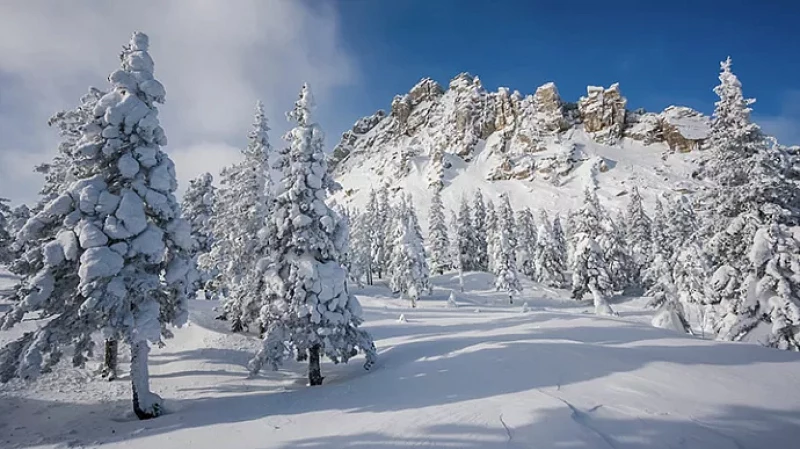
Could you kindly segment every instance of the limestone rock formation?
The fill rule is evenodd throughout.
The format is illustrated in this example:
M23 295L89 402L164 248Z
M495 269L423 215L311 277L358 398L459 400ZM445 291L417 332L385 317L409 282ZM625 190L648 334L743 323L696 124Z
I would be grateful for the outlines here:
M580 117L586 131L592 133L599 143L614 144L623 134L625 123L627 99L621 95L618 83L614 83L607 89L595 86L587 86L587 96L580 99L578 105Z
M417 169L426 170L429 188L440 189L446 185L453 167L465 167L469 164L488 164L483 171L491 180L528 179L550 179L555 185L582 161L568 143L575 132L585 132L587 137L602 145L614 146L623 138L639 141L647 145L664 143L673 152L691 151L700 147L708 134L708 118L689 108L672 106L660 113L626 110L627 100L622 95L618 83L606 88L589 86L585 97L574 103L563 101L554 83L543 84L531 95L524 96L517 91L501 87L495 92L487 92L478 77L461 72L444 87L430 78L423 78L405 94L395 96L388 114L381 111L360 120L344 134L332 154L329 166L337 175L346 174L350 168L369 162L371 170L383 176L400 178Z

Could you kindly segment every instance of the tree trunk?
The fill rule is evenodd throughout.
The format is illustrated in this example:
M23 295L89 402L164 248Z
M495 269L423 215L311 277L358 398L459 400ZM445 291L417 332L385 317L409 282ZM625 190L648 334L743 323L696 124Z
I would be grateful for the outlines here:
M513 304L513 296L511 295L509 295L510 304L514 305Z
M319 345L316 345L309 349L308 359L309 361L309 369L308 373L309 379L309 384L312 386L322 385L324 379L321 374L320 359L320 349L321 349Z
M151 392L149 386L148 357L150 349L147 342L136 342L131 345L131 365L130 374L132 385L133 404L134 412L140 420L144 420L154 418L160 416L163 411L162 399L157 395Z
M104 362L101 374L103 378L105 378L110 381L117 379L118 369L118 340L113 338L105 340L104 353Z
M237 317L232 320L231 331L235 333L240 333L244 331L244 326L240 317Z

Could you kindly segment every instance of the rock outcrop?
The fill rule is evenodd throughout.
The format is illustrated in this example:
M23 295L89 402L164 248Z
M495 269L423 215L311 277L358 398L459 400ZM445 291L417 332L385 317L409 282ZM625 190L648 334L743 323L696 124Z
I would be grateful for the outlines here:
M640 111L629 113L627 117L627 127L624 136L648 144L663 142L668 146L671 151L686 152L699 149L707 138L710 130L710 123L707 117L689 107L670 106L659 114L647 113Z
M684 152L699 148L708 135L709 119L691 108L672 106L660 113L626 110L627 100L622 96L618 83L606 88L588 86L587 94L575 104L562 100L555 83L547 83L536 89L534 94L525 96L506 88L500 88L495 92L487 92L478 77L462 72L449 82L446 89L430 78L421 79L408 93L394 97L389 115L381 111L359 120L350 131L345 132L332 154L329 167L340 174L346 173L349 167L371 159L374 172L387 176L401 176L416 167L426 167L430 188L442 188L451 167L471 163L491 164L485 171L492 180L546 178L556 183L574 167L576 159L572 150L563 150L562 138L582 129L592 139L603 145L615 145L623 138L637 140L646 145L664 143L671 151ZM472 162L480 151L480 162ZM366 156L353 158L356 153Z
M591 85L587 89L587 96L580 99L578 103L580 118L586 131L592 133L599 143L614 144L623 134L625 124L627 99L621 95L618 83L614 83L607 89Z
M710 132L710 121L700 113L690 108L675 106L670 106L661 113L662 122L662 133L664 141L672 151L687 152L699 149L700 147L708 137Z

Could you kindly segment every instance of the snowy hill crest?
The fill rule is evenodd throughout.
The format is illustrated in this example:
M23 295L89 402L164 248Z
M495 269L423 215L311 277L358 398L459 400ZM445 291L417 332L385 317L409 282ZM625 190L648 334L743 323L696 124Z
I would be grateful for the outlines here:
M687 107L671 106L659 113L629 110L617 83L607 88L588 86L586 95L574 103L563 100L554 83L543 84L530 96L504 88L489 93L478 78L463 72L451 80L446 89L431 78L422 79L407 94L395 96L388 114L382 110L357 121L351 130L345 132L331 155L329 167L345 188L342 201L360 206L364 204L368 184L375 189L383 183L427 196L427 191L465 182L463 190L472 190L488 183L489 197L494 189L509 193L516 205L564 208L574 203L570 199L587 184L607 191L600 195L611 198L626 193L626 182L662 190L682 190L692 171L693 150L701 148L709 132L709 118ZM525 199L507 190L539 191L537 184L558 188L567 199L566 203ZM603 186L597 177L609 171L618 171ZM447 204L455 206L449 198L457 194L452 191L443 195ZM496 182L512 180L521 181L516 187Z

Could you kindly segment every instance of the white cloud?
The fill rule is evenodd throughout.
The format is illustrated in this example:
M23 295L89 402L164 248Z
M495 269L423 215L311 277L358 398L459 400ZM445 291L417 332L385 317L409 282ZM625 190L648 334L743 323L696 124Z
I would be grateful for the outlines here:
M203 0L141 0L137 2L78 1L62 2L31 0L23 2L0 2L0 160L4 172L31 172L30 162L44 162L54 154L58 137L46 125L47 118L57 110L74 106L89 85L106 86L105 77L118 66L118 52L135 29L149 34L157 76L167 88L167 103L159 109L170 143L165 149L175 156L182 185L200 170L214 170L233 161L233 148L243 146L256 99L262 99L275 129L271 138L276 146L283 126L283 113L292 105L302 81L310 82L319 101L324 102L337 87L356 82L359 71L352 56L342 47L336 14L326 3L295 0L238 0L234 2ZM41 180L33 177L0 177L0 195L19 201L32 201Z

